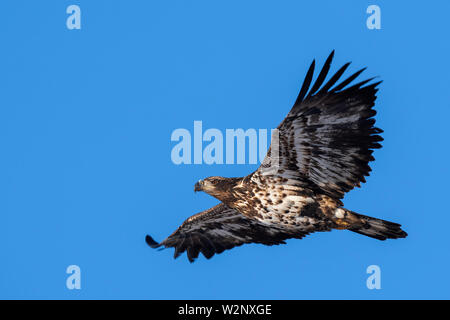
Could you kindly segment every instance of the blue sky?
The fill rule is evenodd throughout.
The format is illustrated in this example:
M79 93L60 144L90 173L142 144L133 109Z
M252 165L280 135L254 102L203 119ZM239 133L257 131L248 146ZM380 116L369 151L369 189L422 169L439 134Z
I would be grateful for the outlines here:
M116 299L331 299L449 298L449 238L450 213L447 205L449 172L448 120L450 116L448 44L448 1L417 4L409 1L317 1L310 3L295 1L89 1L10 1L0 4L0 144L2 152L0 159L0 298L79 299L111 298ZM194 182L209 175L242 176L254 170L257 165L174 165L171 160L171 133L178 128L192 129L194 120L202 120L204 128L275 128L289 111L313 57L321 64L332 49L337 49L332 71L352 60L351 71L367 66L365 77L378 76L383 80L377 101L377 125L385 130L383 148L375 152L372 174L361 189L353 190L344 199L345 206L355 211L401 223L409 234L407 239L382 242L345 231L319 233L275 247L248 245L190 264L185 255L173 261L173 250L154 251L143 242L147 232L160 241L174 230L186 217L215 205L218 201L205 194L193 194ZM73 3L81 7L82 30L68 30L66 8ZM81 290L66 289L66 267L75 264L81 268ZM368 30L366 8L372 3L381 6L381 30ZM366 267L377 264L381 269L381 290L368 290Z

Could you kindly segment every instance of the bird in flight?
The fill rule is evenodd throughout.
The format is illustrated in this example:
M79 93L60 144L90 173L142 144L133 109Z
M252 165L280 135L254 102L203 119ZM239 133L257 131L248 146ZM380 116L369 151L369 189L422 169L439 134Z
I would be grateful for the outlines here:
M205 192L221 201L218 205L188 218L180 227L161 243L157 243L147 234L146 243L153 248L175 248L175 259L186 251L189 261L193 262L201 252L207 259L226 250L248 243L257 243L268 245L284 244L286 239L294 238L300 239L311 233L329 231L334 229L347 230L380 240L403 238L407 236L399 224L363 215L344 208L341 200L346 193L365 180L371 170L369 163L374 160L373 149L381 148L380 142L382 130L374 126L376 112L373 108L380 82L370 83L374 78L351 84L365 69L361 69L344 80L338 82L350 63L344 64L324 85L334 54L333 50L312 85L315 61L311 64L297 98L291 110L275 131L270 148L260 167L248 176L238 178L210 177L198 181L193 190Z

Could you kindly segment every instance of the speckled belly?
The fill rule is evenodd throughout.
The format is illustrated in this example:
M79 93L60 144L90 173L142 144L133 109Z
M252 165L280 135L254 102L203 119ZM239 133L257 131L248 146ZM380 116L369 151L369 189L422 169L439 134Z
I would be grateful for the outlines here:
M259 201L256 208L259 214L255 218L264 223L272 225L282 225L286 227L298 229L304 231L316 231L329 229L330 222L322 213L319 203L313 198L306 196L302 196L295 192L285 192L266 192L263 196L259 195L258 197Z

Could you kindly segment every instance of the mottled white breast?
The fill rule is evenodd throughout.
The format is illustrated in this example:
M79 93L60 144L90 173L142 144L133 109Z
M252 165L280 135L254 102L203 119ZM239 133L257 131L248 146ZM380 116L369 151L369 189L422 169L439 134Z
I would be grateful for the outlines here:
M302 215L302 213L308 203L313 203L314 199L297 195L275 192L269 192L267 194L260 198L263 209L261 212L261 218L258 218L263 222L273 224L281 224L294 227L312 224L316 221L310 217Z

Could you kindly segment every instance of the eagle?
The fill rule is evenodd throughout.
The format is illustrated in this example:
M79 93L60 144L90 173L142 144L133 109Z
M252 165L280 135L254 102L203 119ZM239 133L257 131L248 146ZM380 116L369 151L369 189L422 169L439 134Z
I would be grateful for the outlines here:
M208 259L229 249L248 243L257 243L269 246L283 244L289 238L300 239L311 233L335 230L347 230L380 240L404 238L408 235L399 224L360 214L343 207L342 199L346 193L363 183L371 171L369 163L374 160L373 151L381 147L382 130L374 126L376 112L374 108L378 86L383 81L373 82L375 77L352 84L366 68L360 70L340 82L342 76L351 63L346 63L325 83L334 55L334 49L328 57L314 82L315 59L310 65L295 103L272 136L272 141L266 156L257 170L245 177L233 178L214 176L198 181L194 187L194 191L203 191L220 200L220 204L190 217L174 232L159 244L150 236L146 235L146 243L153 248L175 248L174 259L186 251L189 262L193 262L201 253Z

